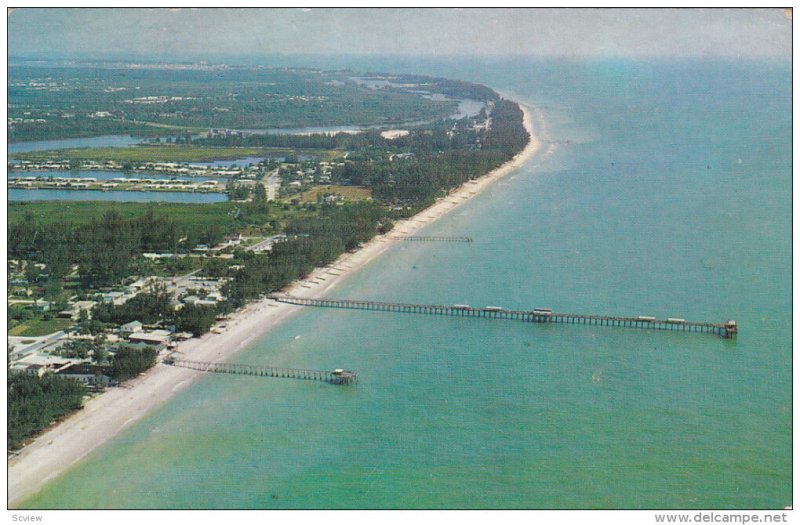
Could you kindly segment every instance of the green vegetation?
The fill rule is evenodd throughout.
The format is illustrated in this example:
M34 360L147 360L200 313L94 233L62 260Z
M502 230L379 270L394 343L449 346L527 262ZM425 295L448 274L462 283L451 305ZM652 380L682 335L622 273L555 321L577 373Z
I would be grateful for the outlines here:
M59 120L54 118L40 122L26 122L22 121L9 128L9 143L28 141L77 138L110 135L157 136L164 132L146 124L122 120L107 120L83 118L74 120L70 119ZM34 113L43 116L50 116L46 110L40 109Z
M100 322L121 325L133 321L139 321L145 324L155 324L163 320L170 320L173 310L170 305L171 295L162 287L155 287L149 291L141 293L122 305L104 304L98 304L93 310L92 318Z
M247 129L316 126L369 125L416 121L444 117L454 111L457 102L431 100L412 92L414 88L397 85L374 89L357 82L349 73L233 66L190 69L106 68L93 63L92 67L38 67L12 66L9 71L9 112L8 137L10 142L124 133L132 133L152 136L172 133L169 128L224 128ZM447 87L419 77L425 88L436 89Z
M330 185L326 186L317 186L301 194L299 198L302 203L316 203L327 196L341 196L343 200L350 201L369 200L372 195L372 191L368 188L353 186Z
M8 331L8 336L37 337L50 334L56 332L66 330L74 324L72 320L61 318L53 318L51 319L31 319L23 322L15 326Z
M353 250L377 234L391 229L391 213L378 203L367 201L342 205L321 205L318 215L294 218L286 227L287 239L274 245L268 254L256 254L248 252L237 252L235 262L241 267L233 273L232 279L222 288L227 300L227 307L233 309L243 306L250 300L281 289L293 281L306 276L317 266L323 266L332 262L345 250Z
M184 228L151 212L134 219L125 219L111 209L98 218L94 217L87 223L76 226L69 223L56 223L43 227L28 216L18 223L9 225L10 241L8 249L10 257L44 262L48 269L47 279L51 281L65 279L74 264L79 264L81 281L88 286L110 284L128 275L128 270L132 255L154 251L175 251L183 239L190 239L191 244L219 242L225 232L224 226L216 225L205 228Z
M177 331L191 333L197 337L209 331L217 316L218 312L217 308L207 306L189 305L185 305L179 311L175 313L173 320Z
M104 361L107 355L105 349L105 336L98 336L92 339L72 339L63 344L59 349L58 355L68 358L84 359L91 358L96 362Z
M41 262L47 265L49 282L63 280L71 270L73 264L78 264L80 279L85 286L94 286L112 283L128 275L133 256L147 252L173 252L190 249L198 244L214 245L222 240L225 235L234 232L252 223L263 225L267 220L268 212L262 192L254 200L234 206L216 208L227 211L224 216L219 214L212 221L204 212L188 217L182 209L180 222L158 213L159 207L150 207L130 218L123 217L113 206L99 215L91 214L89 219L76 224L65 220L41 224L32 213L27 213L8 227L8 253L10 258ZM53 205L63 205L63 203L50 203L44 210ZM179 210L174 206L168 206L164 209ZM86 206L77 206L82 211L87 211Z
M19 373L10 373L8 377L7 390L8 423L7 436L7 445L10 450L19 448L25 440L48 426L51 422L81 407L82 399L85 393L84 387L77 381L50 374L40 377Z
M155 365L158 352L156 348L144 347L146 348L136 348L124 345L118 348L111 361L111 370L109 375L116 380L122 382L135 377Z
M404 208L407 215L428 207L445 192L482 175L509 160L526 145L529 137L522 123L522 111L515 103L504 100L498 100L491 111L491 129L477 131L458 124L454 128L439 126L432 129L415 129L407 136L391 141L394 148L410 152L404 155L386 155L382 148L364 148L357 154L350 155L344 165L333 172L333 182L371 187L375 199L391 206ZM373 140L378 144L380 139L378 135Z
M207 333L213 324L218 313L218 309L213 307L192 305L185 305L177 312L171 305L172 296L162 287L156 287L140 294L122 305L100 304L93 309L93 320L99 322L120 325L134 321L139 321L145 324L153 324L174 325L176 330L189 332L197 336Z
M34 221L41 227L59 223L84 224L110 211L116 212L124 220L136 219L147 213L153 214L182 227L196 226L200 228L231 223L239 205L229 202L200 204L184 203L147 203L100 201L41 201L39 202L9 202L7 214L9 224L18 223L30 215L28 219Z

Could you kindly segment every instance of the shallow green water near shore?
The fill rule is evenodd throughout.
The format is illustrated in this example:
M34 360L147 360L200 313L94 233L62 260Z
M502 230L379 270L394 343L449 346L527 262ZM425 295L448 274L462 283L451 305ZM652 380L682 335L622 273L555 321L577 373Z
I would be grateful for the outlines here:
M464 303L526 309L536 306L581 313L668 316L713 322L736 318L742 330L735 342L708 335L562 325L546 325L354 311L306 309L235 357L232 362L324 369L343 367L358 370L362 382L350 389L303 381L217 375L204 377L25 503L33 508L781 508L791 504L791 80L789 64L706 62L606 62L581 63L521 62L482 66L427 64L428 72L481 81L543 109L539 126L550 150L425 231L427 235L471 235L474 244L404 243L397 246L328 294L332 297L435 303Z

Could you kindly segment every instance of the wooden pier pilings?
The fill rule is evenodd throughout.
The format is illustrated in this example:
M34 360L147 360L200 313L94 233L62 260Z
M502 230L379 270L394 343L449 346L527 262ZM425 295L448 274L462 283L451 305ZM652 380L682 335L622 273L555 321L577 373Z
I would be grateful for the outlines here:
M536 309L529 311L508 310L500 307L487 306L483 308L466 305L435 305L392 303L358 300L303 298L285 295L271 295L273 300L294 305L407 313L513 320L536 323L552 323L575 324L667 330L715 334L725 338L734 338L739 331L735 320L722 323L693 322L675 318L663 320L645 316L633 317L590 315L552 312L548 309Z
M328 371L260 366L239 364L196 361L167 358L164 363L170 365L205 372L223 373L264 377L286 378L319 381L337 385L347 385L357 382L357 374L351 371L339 369Z

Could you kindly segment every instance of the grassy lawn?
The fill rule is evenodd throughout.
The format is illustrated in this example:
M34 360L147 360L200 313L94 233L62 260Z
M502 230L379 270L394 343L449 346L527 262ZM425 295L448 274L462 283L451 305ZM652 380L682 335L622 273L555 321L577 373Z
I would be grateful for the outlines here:
M372 197L370 188L351 186L327 185L329 186L317 186L307 191L300 195L301 202L308 203L317 203L317 195L327 195L332 194L341 195L347 201L353 201L366 200Z
M99 201L42 201L38 202L8 202L7 218L10 223L19 222L29 211L38 223L45 225L59 222L84 223L95 217L99 217L108 210L116 210L124 219L142 216L149 208L158 216L162 215L180 224L205 225L230 224L236 205L230 202L196 204L190 203L146 203Z
M12 336L37 337L50 334L59 331L67 329L75 323L69 319L56 318L48 320L33 319L26 321L8 331L8 335Z
M121 163L128 162L204 162L235 159L245 157L259 157L263 156L282 157L297 154L295 150L284 148L234 147L219 147L163 144L159 145L147 144L125 147L82 148L31 152L14 154L15 159L32 161L53 159L57 160L82 161L116 161ZM302 154L313 154L323 156L328 156L328 152L324 150L302 150Z

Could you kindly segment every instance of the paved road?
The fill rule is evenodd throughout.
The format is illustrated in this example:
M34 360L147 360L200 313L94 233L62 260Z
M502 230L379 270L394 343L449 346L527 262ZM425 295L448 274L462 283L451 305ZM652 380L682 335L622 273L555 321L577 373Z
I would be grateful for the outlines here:
M10 360L15 361L33 353L41 349L46 346L55 342L66 335L65 331L61 331L40 337L8 337L10 343L23 340L35 340L35 344L27 345L11 353Z
M280 234L278 235L272 236L256 244L251 246L246 249L248 251L253 251L258 252L263 251L267 249L277 240L284 237L284 235Z
M278 174L278 167L276 169L268 173L263 177L262 181L266 189L267 193L267 201L271 201L277 198L278 191L280 187L280 178Z
M182 289L187 288L190 283L190 278L202 270L198 269L184 275L171 278L171 283L174 288L173 292L173 296L176 301Z

